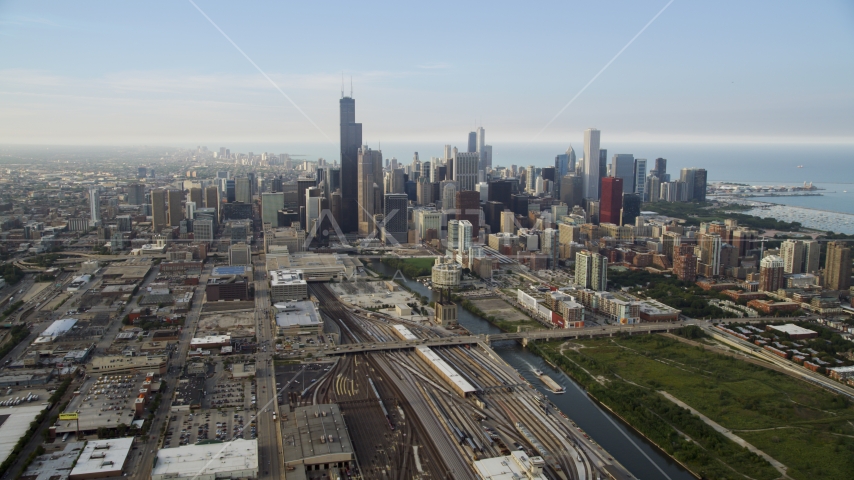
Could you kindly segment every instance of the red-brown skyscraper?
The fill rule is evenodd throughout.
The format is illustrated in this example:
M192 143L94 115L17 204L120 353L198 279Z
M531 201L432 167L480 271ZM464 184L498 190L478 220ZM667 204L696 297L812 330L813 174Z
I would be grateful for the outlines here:
M605 223L620 224L620 214L622 205L623 183L623 179L615 177L606 177L601 179L600 223Z

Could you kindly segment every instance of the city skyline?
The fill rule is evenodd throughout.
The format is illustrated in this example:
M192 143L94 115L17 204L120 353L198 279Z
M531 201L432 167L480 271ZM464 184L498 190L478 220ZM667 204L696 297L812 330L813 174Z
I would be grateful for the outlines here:
M142 12L128 6L7 4L0 10L1 40L17 47L2 49L4 69L0 70L0 93L7 107L0 116L2 144L180 144L204 142L333 142L339 117L331 100L341 95L343 71L345 95L350 93L350 76L361 105L360 121L372 127L365 132L366 143L400 141L455 142L464 149L462 135L481 126L490 132L490 144L509 142L580 142L578 133L592 125L608 133L609 142L853 143L850 85L854 80L853 43L838 40L853 37L851 6L839 1L816 6L784 5L689 5L674 1L635 41L629 42L668 2L620 5L552 5L549 13L518 19L507 5L480 10L466 5L460 12L480 15L485 24L450 40L441 34L453 23L440 21L454 10L440 4L428 10L394 10L379 16L386 33L379 39L359 38L340 48L338 28L352 16L367 18L373 10L320 16L311 6L256 6L247 10L207 1L197 5L248 57L244 58L190 3L179 2ZM257 33L276 26L276 18L296 18L308 28L321 28L330 40L309 43L299 34L287 35L281 45ZM540 136L536 136L572 97L625 46L625 50ZM408 19L416 14L435 29L412 35ZM565 17L591 19L565 27L572 35L562 37L556 29ZM247 60L249 57L295 104L291 104ZM457 46L468 43L479 46L475 59ZM154 21L165 32L153 39L146 29ZM820 68L825 74L819 77L809 74Z

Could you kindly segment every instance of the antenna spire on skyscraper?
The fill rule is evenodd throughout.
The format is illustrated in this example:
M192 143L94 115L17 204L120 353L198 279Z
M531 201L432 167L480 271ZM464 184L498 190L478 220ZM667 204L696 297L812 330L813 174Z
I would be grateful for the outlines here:
M351 80L351 84L350 87L351 85L351 90L350 95L352 99L353 97L353 90L352 75L350 79Z
M341 94L341 98L344 98L344 73L342 70L342 79Z

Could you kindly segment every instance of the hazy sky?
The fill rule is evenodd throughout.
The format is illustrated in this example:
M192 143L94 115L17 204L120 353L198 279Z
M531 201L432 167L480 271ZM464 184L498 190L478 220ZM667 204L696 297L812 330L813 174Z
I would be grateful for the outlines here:
M358 120L364 124L365 141L460 142L480 122L490 142L580 142L584 128L597 126L608 140L630 142L719 142L854 143L854 1L712 1L676 0L537 138L538 133L669 1L456 2L228 2L196 0L198 5L320 128L316 128L187 0L134 2L0 1L0 143L37 144L205 144L337 141L341 73L353 78Z

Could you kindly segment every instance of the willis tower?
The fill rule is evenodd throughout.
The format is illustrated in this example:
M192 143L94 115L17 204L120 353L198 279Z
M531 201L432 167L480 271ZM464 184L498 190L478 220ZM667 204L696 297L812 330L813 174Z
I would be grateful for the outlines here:
M340 101L340 145L341 151L340 155L341 161L340 176L341 196L341 218L337 219L344 234L357 233L360 208L358 204L358 151L362 143L362 123L355 123L355 101L352 96L344 97L343 92Z

